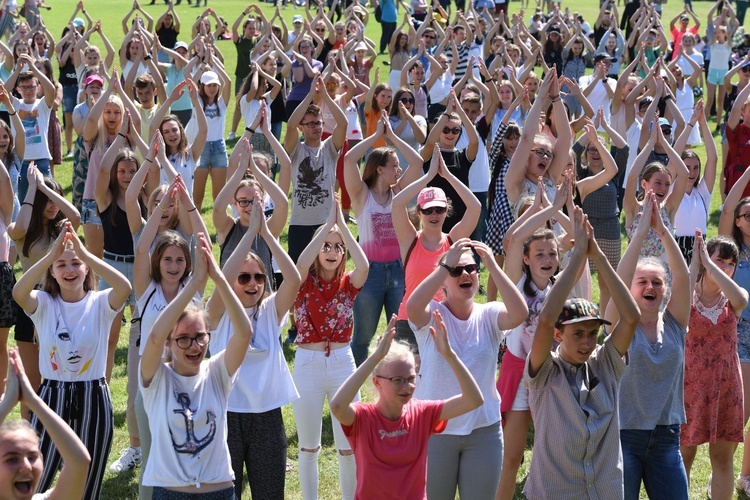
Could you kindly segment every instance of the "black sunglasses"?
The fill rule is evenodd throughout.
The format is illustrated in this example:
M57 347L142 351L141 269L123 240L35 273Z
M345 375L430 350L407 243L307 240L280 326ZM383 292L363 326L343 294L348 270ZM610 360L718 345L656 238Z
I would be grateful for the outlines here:
M405 103L413 104L415 101L415 99L414 98L402 97L401 99L400 97L400 102Z
M258 283L265 283L266 278L266 274L260 273L240 273L237 277L237 282L242 286L246 285L253 279Z
M478 272L478 268L477 264L469 264L467 265L454 267L449 273L452 278L460 277L464 271L468 274L473 274Z
M444 127L442 132L445 134L452 134L457 135L461 132L461 128L458 128Z
M428 208L419 208L420 212L426 215L431 215L435 213L439 215L445 214L447 210L447 207L432 207Z

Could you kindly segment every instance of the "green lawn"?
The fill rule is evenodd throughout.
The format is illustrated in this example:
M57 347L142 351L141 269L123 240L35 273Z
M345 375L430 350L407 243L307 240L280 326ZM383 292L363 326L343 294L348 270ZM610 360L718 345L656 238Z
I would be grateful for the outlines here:
M126 392L127 327L124 327L120 336L111 386L115 411L116 430L110 462L114 461L128 442L125 420ZM94 20L101 19L105 31L114 46L120 48L124 36L121 27L121 20L133 4L126 0L89 0L84 5ZM337 462L330 425L330 415L324 411L323 448L320 458L320 498L330 499L339 498ZM105 477L103 499L128 499L137 497L137 473L133 472L117 476L108 472ZM301 498L297 477L296 464L298 454L296 432L291 406L287 405L284 410L289 446L289 461L296 466L294 471L288 474L286 486L287 498ZM73 0L58 0L50 3L55 8L50 13L44 11L45 21L54 36L59 37L77 3ZM695 462L692 476L691 497L704 498L710 466L706 447L702 447ZM226 19L230 26L248 3L238 0L211 1L210 6ZM179 39L188 41L190 27L201 10L193 8L185 1L175 8L181 19L183 35ZM580 12L592 26L598 13L597 2L587 2L583 0L566 0L562 6ZM218 46L223 53L228 73L233 76L237 55L230 41L219 41ZM56 176L70 197L72 161L67 161L56 169ZM711 206L711 223L708 236L715 235L718 221L720 200L717 185ZM210 233L215 234L210 215L212 206L209 195L201 208ZM682 7L682 2L673 1L664 6L664 17L669 21ZM371 15L371 22L367 29L367 36L378 43L380 36L379 26ZM156 5L143 7L156 20L166 7L162 0L157 0ZM707 2L694 2L694 7L703 24L711 4ZM519 476L518 494L520 499L522 483L531 460L530 446ZM290 28L292 16L303 11L288 7L281 13ZM269 19L273 14L272 3L261 3L261 8ZM389 67L382 65L389 57L380 55L378 62L384 76ZM741 445L735 456L735 470L739 470L742 451ZM285 354L290 365L293 359L293 350L285 347ZM511 13L518 12L520 4L514 1L510 7ZM364 399L372 399L372 392L365 388ZM701 147L696 150L705 162L705 150ZM101 47L98 37L94 35L91 41ZM282 245L286 247L286 232L282 236ZM247 487L243 498L251 497ZM594 278L595 296L599 296ZM381 331L386 324L381 317ZM482 276L482 282L486 287L486 276ZM480 302L485 298L478 296Z

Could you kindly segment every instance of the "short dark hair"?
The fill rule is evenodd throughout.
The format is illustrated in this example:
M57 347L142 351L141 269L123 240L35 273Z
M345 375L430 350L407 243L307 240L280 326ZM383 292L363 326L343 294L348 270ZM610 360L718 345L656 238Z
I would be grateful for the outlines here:
M30 71L23 71L18 75L17 82L19 83L23 81L27 81L32 79L36 79L36 77L34 73Z

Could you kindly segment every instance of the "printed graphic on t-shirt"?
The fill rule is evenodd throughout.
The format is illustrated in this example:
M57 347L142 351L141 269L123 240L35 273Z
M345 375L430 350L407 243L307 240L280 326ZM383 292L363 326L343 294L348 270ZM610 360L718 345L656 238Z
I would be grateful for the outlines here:
M55 331L55 338L49 354L50 363L53 371L61 374L74 373L78 375L82 375L89 369L91 365L94 348L83 346L77 346L73 340L64 323L58 318Z
M319 166L313 165L312 158L308 156L301 161L299 168L297 182L297 187L294 194L301 209L314 207L323 204L330 194L328 186L323 186L324 174L324 166L321 159Z
M205 115L207 119L214 119L218 117L219 117L219 109L218 105L214 104L212 105L207 105L204 110Z
M401 436L408 435L410 430L403 428L396 430L390 432L383 429L379 429L378 432L381 440L388 438L397 438Z
M39 124L39 114L37 109L29 110L19 109L18 114L23 124L26 137L26 144L40 144L42 141L41 132Z
M185 440L181 445L175 442L175 435L170 431L170 437L172 441L174 450L178 453L188 454L195 456L212 442L216 433L216 416L210 409L206 413L206 425L210 426L207 433L203 438L199 438L195 435L194 426L195 424L194 413L198 410L190 409L191 399L187 393L179 393L175 391L174 395L175 399L180 406L180 409L173 409L173 413L178 414L182 414L184 420L185 434Z
M393 245L397 246L398 242L392 220L392 213L373 213L371 216L373 235L373 239L378 242L378 246L385 247Z

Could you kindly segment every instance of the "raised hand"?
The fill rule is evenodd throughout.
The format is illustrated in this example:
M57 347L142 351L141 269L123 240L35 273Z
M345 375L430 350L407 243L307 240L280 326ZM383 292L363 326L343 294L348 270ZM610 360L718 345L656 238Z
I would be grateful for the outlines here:
M383 359L388 353L396 332L396 320L397 316L394 314L389 321L386 332L382 336L379 341L375 351L373 354L377 359Z
M436 349L444 358L451 355L452 351L453 351L448 338L447 329L443 320L442 316L439 311L433 311L434 327L431 326L429 330L434 342Z

